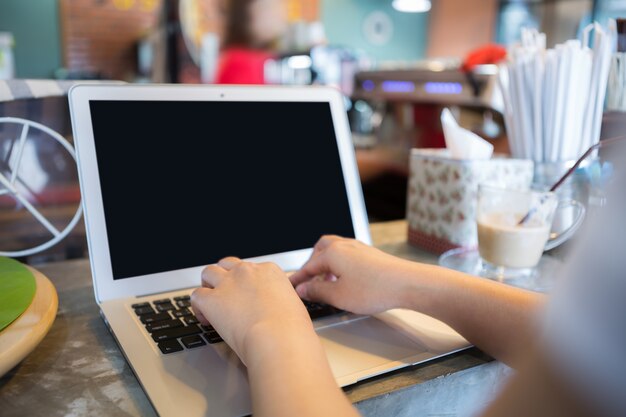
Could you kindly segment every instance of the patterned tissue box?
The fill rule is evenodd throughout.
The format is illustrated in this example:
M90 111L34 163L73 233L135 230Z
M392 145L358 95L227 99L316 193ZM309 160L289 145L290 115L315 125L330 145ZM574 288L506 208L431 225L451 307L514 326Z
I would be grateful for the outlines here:
M530 187L533 176L533 162L529 160L499 158L495 157L489 160L459 160L450 158L447 149L413 149L411 153L407 208L407 218L409 227L408 238L410 244L440 254L453 248L473 248L477 246L476 219L475 221L478 184L487 183L508 188L524 189Z

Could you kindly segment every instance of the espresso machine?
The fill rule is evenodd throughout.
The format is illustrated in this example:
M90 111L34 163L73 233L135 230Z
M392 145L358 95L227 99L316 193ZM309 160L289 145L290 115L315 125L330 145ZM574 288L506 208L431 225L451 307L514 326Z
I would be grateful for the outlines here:
M502 98L498 86L498 68L494 65L477 66L470 72L461 71L459 61L428 60L407 67L358 72L355 76L349 118L368 209L374 219L386 220L404 217L405 213L409 153L411 148L437 148L446 147L440 120L441 111L445 108L450 108L460 125L474 132L494 144L495 152L508 153L505 133Z
M442 137L436 133L441 131L439 117L442 108L448 107L452 109L460 124L476 132L488 140L496 140L503 132L503 104L497 81L498 68L494 65L477 66L472 72L463 72L457 62L429 60L404 69L396 69L365 71L356 73L354 91L352 95L353 106L351 116L353 132L359 135L372 135L376 137L364 141L366 145L390 139L389 136L399 135L398 131L406 132L414 130L417 136L408 141L412 146L427 147L443 146ZM380 132L381 127L387 123L394 123L396 132ZM373 115L370 125L362 116Z

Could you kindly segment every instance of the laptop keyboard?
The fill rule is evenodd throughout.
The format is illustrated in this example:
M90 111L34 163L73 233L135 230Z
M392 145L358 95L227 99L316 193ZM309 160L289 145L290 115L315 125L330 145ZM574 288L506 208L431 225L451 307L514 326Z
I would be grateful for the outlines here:
M162 353L167 354L178 352L183 350L196 348L224 341L212 326L201 325L196 318L191 310L190 296L185 295L172 298L165 298L148 302L136 303L131 306L135 313ZM343 311L327 305L302 300L312 320L340 313Z
M311 302L304 300L302 300L312 320L332 315L341 313L344 311L333 307L329 305Z

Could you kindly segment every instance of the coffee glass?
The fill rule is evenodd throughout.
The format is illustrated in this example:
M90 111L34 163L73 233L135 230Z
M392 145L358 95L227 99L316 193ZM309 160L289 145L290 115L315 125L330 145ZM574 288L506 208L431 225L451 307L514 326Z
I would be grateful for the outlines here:
M542 191L506 189L488 185L480 185L478 192L477 214L478 248L483 266L482 275L491 278L516 278L532 274L545 251L555 248L570 238L582 223L586 211L582 204L574 200L559 201L555 193ZM574 206L576 214L574 221L566 230L557 235L551 233L551 227L556 211ZM519 222L529 214L522 224Z

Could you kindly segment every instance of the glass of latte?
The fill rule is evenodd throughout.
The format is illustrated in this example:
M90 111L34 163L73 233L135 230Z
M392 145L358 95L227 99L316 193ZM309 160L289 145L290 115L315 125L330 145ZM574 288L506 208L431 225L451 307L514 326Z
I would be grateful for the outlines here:
M584 206L576 201L559 201L556 194L542 191L505 189L487 185L480 185L478 193L477 216L478 248L483 265L483 275L491 278L508 277L513 278L531 274L539 262L545 250L552 249L569 239L582 222L585 211ZM577 214L575 221L567 230L557 236L551 236L551 226L556 210L575 205Z

